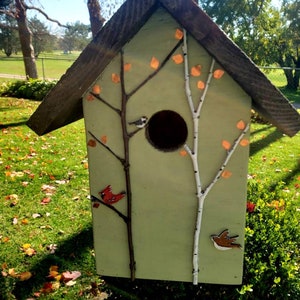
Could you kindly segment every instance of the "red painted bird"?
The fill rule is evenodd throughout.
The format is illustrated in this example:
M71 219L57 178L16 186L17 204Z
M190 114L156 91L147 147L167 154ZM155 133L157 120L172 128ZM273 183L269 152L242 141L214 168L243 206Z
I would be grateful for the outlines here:
M224 229L219 235L211 235L211 238L213 242L215 247L219 250L227 250L235 248L241 248L241 245L237 243L235 243L237 238L240 237L237 235L233 236L229 236L229 232L228 229Z
M99 194L104 202L108 204L112 204L116 203L124 197L126 193L123 191L117 194L113 194L112 191L111 185L109 185L103 189Z

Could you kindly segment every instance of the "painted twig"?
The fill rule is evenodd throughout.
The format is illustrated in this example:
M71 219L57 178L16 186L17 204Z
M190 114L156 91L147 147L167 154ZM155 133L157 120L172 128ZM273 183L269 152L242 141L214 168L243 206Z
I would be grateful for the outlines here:
M127 130L127 122L126 117L128 96L125 90L124 65L124 54L122 49L121 52L120 70L121 90L122 97L121 108L121 121L123 138L124 146L124 156L125 154L124 168L126 184L127 206L127 230L128 246L130 263L129 267L130 267L131 280L134 281L135 279L136 262L135 261L133 240L132 225L132 198L131 183L130 168L129 145L129 141L130 137Z
M128 218L113 206L109 204L106 203L100 199L95 196L91 195L91 198L92 202L96 202L100 203L104 205L115 212L116 213L123 219L126 224L128 222Z
M113 150L98 139L91 131L88 131L89 134L102 146L106 149L115 157L120 161L123 166L125 165L125 159L116 154Z
M174 53L178 48L181 45L182 41L183 40L179 40L177 44L175 46L164 59L160 64L158 68L153 72L145 79L136 87L130 92L128 94L128 99L134 94L141 88L160 71L170 59Z
M102 97L98 94L96 94L92 92L90 92L90 96L91 95L100 101L113 110L120 115L121 114L121 110L113 106Z

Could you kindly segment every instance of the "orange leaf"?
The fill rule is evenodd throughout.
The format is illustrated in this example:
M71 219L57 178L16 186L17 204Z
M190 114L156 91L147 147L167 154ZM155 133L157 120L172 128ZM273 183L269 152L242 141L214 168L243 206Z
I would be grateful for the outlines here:
M108 136L105 135L101 136L101 142L104 144L108 143L107 142L107 137Z
M125 63L124 66L124 71L129 71L131 69L132 65L129 63Z
M33 248L29 248L25 250L24 249L24 253L29 256L32 256L36 254L36 252Z
M53 266L50 266L49 270L50 272L53 271L58 271L59 267L55 265L51 265Z
M223 140L222 142L222 146L225 150L229 150L231 146L230 142L226 141L228 140Z
M182 157L187 156L187 151L186 150L182 150L181 149L180 154Z
M23 272L19 274L18 275L18 276L20 280L20 281L24 281L28 280L32 277L32 273L28 271L24 272Z
M203 90L205 87L205 83L204 82L200 80L199 82L198 80L197 87L198 89Z
M100 94L101 92L101 87L100 86L96 84L96 85L93 86L92 91L94 94Z
M96 141L92 139L90 139L87 144L88 146L92 147L96 147Z
M119 83L120 81L120 76L118 74L114 73L112 73L111 78L112 82L115 83Z
M14 268L10 268L8 271L8 274L12 277L17 277L17 275Z
M224 71L220 69L218 69L214 71L213 76L215 79L219 79L224 75Z
M240 120L236 125L237 128L241 130L244 130L246 126L244 121L242 120Z
M150 67L156 70L157 69L158 69L160 63L158 59L154 57L153 56L150 63Z
M26 225L30 222L29 221L28 219L23 219L21 222L21 224Z
M89 101L93 101L95 99L93 95L92 94L88 94L86 100Z
M250 143L248 139L243 139L240 141L240 145L244 147L248 145L250 144L248 143Z
M181 54L177 54L172 57L172 58L175 64L179 64L183 63L183 56Z
M176 29L175 33L175 37L177 40L181 40L183 37L183 31L180 29Z
M193 66L191 69L191 75L195 77L197 77L201 75L201 67L202 69L201 65L198 64L198 65Z
M221 176L226 179L230 178L232 175L232 173L230 171L226 170L223 171Z

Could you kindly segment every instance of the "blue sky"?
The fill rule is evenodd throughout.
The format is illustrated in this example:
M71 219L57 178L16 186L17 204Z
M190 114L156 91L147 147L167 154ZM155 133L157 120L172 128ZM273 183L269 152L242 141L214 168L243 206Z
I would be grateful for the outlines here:
M50 17L59 21L64 24L69 23L73 23L79 21L85 24L89 24L89 17L88 13L87 4L86 5L87 0L32 0L33 5L42 8ZM41 16L38 12L33 11L29 14L29 18L35 15L43 22L46 22L46 19ZM117 6L124 0L105 0L113 5ZM274 5L278 4L281 0L273 0ZM57 26L48 23L51 28L55 28ZM104 0L100 2L105 2Z
M33 0L31 4L42 9L53 19L55 19L62 23L62 24L71 23L78 21L85 24L89 24L89 16L86 2L88 1L86 0ZM36 11L31 11L29 17L36 15L42 22L46 22L46 19L43 17ZM124 1L122 0L107 0L113 5L119 5L117 4Z

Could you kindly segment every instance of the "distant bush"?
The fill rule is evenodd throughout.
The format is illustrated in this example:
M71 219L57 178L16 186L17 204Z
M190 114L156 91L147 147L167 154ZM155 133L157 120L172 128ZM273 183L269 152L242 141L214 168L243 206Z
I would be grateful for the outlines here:
M0 96L7 96L11 97L22 98L41 101L55 84L56 84L57 81L47 81L36 79L31 79L27 81L21 80L3 83L0 87Z

